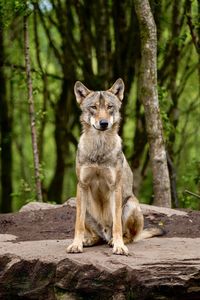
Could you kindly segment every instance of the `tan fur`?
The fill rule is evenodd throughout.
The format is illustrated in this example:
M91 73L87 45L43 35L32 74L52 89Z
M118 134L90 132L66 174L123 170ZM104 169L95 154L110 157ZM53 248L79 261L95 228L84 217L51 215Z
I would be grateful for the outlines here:
M99 91L95 92L88 89L80 82L76 82L74 89L77 101L82 109L81 121L83 128L78 147L76 163L76 169L78 181L77 190L77 205L75 231L75 235L73 243L67 249L68 252L77 253L83 251L83 246L91 246L100 242L105 241L113 246L113 254L128 254L128 249L125 244L139 239L143 231L143 216L138 201L132 192L133 182L133 178L131 170L122 151L122 146L118 131L120 119L119 111L121 106L124 90L124 84L122 79L118 79L110 89L106 91ZM101 120L107 121L107 127L102 129Z

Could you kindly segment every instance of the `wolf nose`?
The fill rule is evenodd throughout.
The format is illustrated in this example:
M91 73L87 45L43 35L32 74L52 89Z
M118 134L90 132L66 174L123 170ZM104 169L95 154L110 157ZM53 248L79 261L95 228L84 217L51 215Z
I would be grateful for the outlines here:
M102 121L101 119L99 123L101 128L102 129L106 129L108 126L108 121L104 119L102 119Z

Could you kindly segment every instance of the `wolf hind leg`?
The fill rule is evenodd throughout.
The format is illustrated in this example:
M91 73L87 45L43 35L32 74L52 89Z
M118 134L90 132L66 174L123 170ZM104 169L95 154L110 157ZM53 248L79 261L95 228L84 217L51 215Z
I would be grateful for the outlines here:
M101 243L102 241L102 239L96 235L85 235L83 242L83 246L86 247L90 247Z
M101 243L102 241L101 237L98 236L95 232L90 229L88 230L87 228L85 231L84 241L83 239L83 245L84 247L88 247Z
M91 216L87 211L86 215L85 228L85 233L83 243L84 248L85 247L89 247L98 244L102 243L103 240L101 235L100 233L100 229L97 227L99 227L95 220L91 217Z
M122 216L123 236L124 243L126 244L138 240L143 231L144 222L144 218L140 208L140 206L137 199L136 199L134 195L132 195L123 207Z

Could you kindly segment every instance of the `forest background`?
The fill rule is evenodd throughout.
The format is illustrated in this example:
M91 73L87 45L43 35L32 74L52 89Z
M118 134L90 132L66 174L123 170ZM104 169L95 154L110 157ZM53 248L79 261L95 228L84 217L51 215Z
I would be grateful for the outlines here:
M122 109L122 120L120 130L125 154L134 173L134 191L142 202L151 204L154 198L152 186L152 172L149 157L149 148L145 126L144 108L140 100L139 93L140 80L139 79L141 56L140 32L133 0L118 1L114 0L105 1L69 0L48 0L34 1L0 0L0 140L1 144L0 175L0 212L17 211L23 204L36 199L33 157L31 141L31 134L28 107L27 84L25 68L24 41L24 17L27 17L30 46L31 71L40 163L40 178L42 182L43 201L61 203L76 193L75 156L77 145L81 130L79 119L80 111L76 103L73 91L75 81L80 80L90 89L97 90L109 88L119 76L124 80L126 89ZM161 118L163 123L163 132L165 141L173 207L200 209L200 135L199 131L200 125L200 0L182 0L178 1L162 0L150 0L150 4L157 30L157 56L158 92Z

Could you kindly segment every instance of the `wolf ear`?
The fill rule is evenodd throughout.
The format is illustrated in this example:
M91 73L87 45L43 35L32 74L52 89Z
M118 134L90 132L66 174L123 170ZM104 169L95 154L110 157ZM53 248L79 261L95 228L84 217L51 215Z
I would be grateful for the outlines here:
M108 91L109 91L118 97L121 102L123 100L124 92L124 83L122 79L120 78L118 79L117 79L113 85Z
M77 81L74 86L74 91L78 104L81 104L84 99L91 91L86 87L79 81Z

